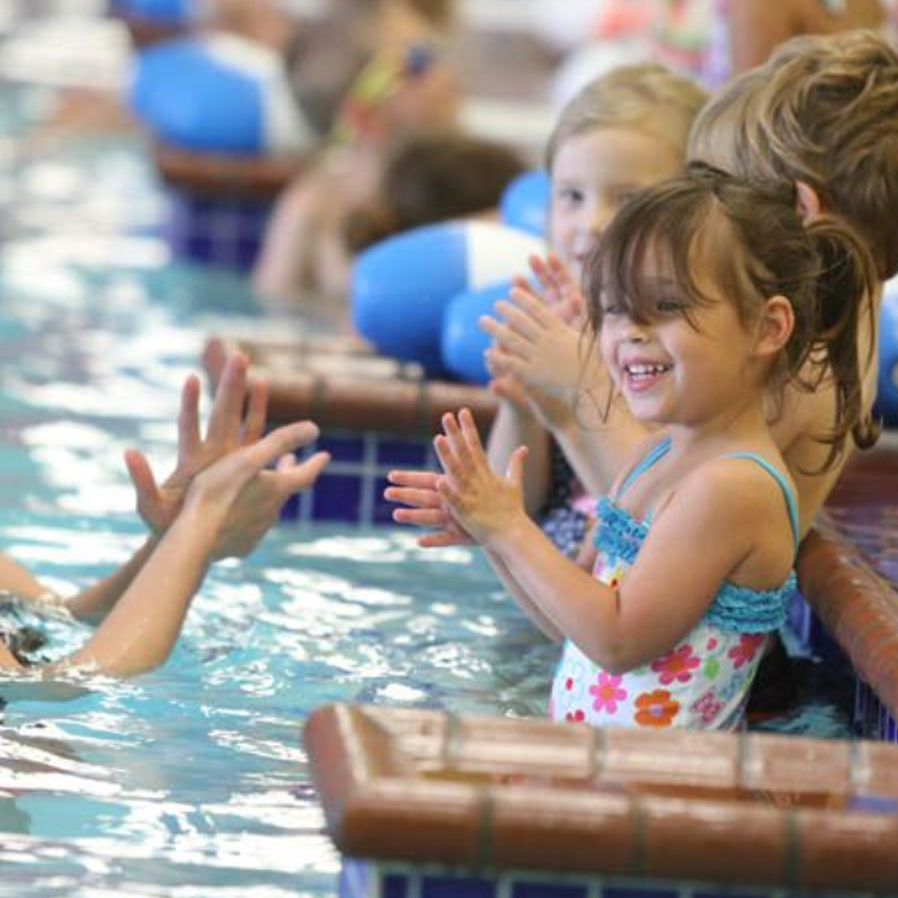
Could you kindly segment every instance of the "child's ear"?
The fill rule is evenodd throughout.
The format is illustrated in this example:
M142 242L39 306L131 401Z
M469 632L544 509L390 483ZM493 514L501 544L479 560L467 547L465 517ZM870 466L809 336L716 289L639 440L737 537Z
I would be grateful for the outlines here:
M802 181L796 181L797 205L797 210L800 217L806 225L821 215L822 205L819 196L815 189L808 184Z
M755 349L758 356L774 355L782 350L789 340L793 331L795 322L794 312L791 304L787 298L781 295L776 295L766 301L758 327L758 338Z

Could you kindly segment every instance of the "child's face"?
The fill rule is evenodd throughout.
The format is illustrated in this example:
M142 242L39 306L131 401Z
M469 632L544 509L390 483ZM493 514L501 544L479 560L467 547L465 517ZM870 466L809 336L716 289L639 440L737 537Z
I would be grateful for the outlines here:
M699 284L702 294L711 301L696 306L678 289L669 267L662 264L646 274L656 293L656 317L646 324L633 321L611 298L605 300L600 337L600 350L616 387L624 397L634 417L641 421L664 425L683 424L693 427L706 422L725 421L745 398L749 363L755 343L755 335L742 322L735 304L710 285ZM688 306L689 320L683 313Z
M682 155L671 142L647 129L619 126L600 128L570 137L562 143L553 161L549 235L550 244L578 280L582 277L583 264L595 240L618 209L633 192L676 175L682 167Z

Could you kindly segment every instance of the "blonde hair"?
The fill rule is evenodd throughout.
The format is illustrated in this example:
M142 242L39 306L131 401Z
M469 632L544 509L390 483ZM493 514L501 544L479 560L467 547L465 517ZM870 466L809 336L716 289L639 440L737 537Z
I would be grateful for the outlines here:
M561 146L569 139L604 127L630 126L648 129L667 136L673 145L685 148L692 121L707 100L707 94L691 79L678 75L661 65L647 63L616 68L586 85L562 110L546 148L546 168L551 172L555 158Z
M869 243L881 280L898 273L898 228L895 223L898 206L898 53L878 34L868 31L851 31L829 36L803 36L784 43L764 65L733 80L698 115L690 135L689 156L723 166L735 174L756 179L783 179L808 184L817 194L824 208L845 216Z

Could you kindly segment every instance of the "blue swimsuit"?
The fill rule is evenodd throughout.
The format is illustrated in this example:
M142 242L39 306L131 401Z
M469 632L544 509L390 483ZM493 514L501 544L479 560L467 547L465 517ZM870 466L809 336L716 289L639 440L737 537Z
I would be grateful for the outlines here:
M590 660L571 640L566 640L552 688L549 716L560 721L585 722L595 726L676 727L729 730L740 726L750 686L768 639L785 621L787 606L796 584L793 571L778 589L758 590L724 582L705 615L692 631L667 654L625 674L611 675ZM593 575L615 589L631 567L650 528L650 520L639 521L612 500L603 496L598 503L595 543L598 553ZM758 455L746 452L726 454L730 458L742 458L759 465L775 479L783 491L797 549L799 528L796 500L783 474ZM672 444L667 439L655 446L625 479L618 493L618 500L642 474L667 454Z

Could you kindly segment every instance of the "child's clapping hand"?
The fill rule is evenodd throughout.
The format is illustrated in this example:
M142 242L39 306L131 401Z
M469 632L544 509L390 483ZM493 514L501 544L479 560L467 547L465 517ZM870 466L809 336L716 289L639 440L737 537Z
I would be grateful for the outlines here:
M422 547L441 547L474 543L488 547L491 539L513 525L518 516L526 520L522 496L523 467L527 451L522 447L513 452L506 478L494 474L490 468L471 411L464 409L456 416L450 412L443 416L443 433L434 438L434 446L444 473L400 471L391 471L387 478L392 485L385 492L385 498L410 507L395 510L394 521L430 528L434 531L417 540Z
M527 450L521 447L514 451L509 462L507 477L501 477L491 470L471 412L463 408L458 416L448 413L442 417L444 433L435 437L434 446L445 475L436 482L437 491L444 500L454 520L474 541L486 547L498 536L512 527L518 519L526 519L522 489L523 471Z

